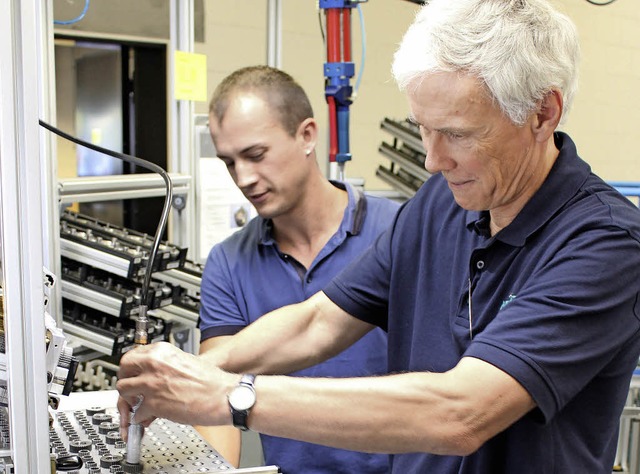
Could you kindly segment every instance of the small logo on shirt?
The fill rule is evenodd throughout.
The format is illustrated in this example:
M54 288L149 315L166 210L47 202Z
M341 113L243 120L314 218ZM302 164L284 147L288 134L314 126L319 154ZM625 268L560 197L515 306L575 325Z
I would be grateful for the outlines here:
M502 302L499 310L501 310L503 309L516 298L517 295L511 294Z

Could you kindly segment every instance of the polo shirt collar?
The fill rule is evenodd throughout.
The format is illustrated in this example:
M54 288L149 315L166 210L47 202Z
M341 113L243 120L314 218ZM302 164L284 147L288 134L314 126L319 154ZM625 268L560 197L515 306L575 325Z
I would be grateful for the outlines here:
M338 181L330 180L331 184L340 189L347 191L348 197L348 204L338 232L346 232L352 235L356 235L360 232L366 214L367 202L364 194L360 191L355 189L350 183ZM260 242L261 245L273 245L275 242L273 238L273 223L271 219L261 219Z
M562 132L555 132L554 137L555 143L560 152L548 176L540 188L527 203L510 225L500 231L494 238L512 246L523 246L527 239L531 235L547 222L577 193L588 177L591 171L590 166L578 157L575 144L568 135ZM468 211L466 220L467 227L482 235L487 232L489 219L489 211Z

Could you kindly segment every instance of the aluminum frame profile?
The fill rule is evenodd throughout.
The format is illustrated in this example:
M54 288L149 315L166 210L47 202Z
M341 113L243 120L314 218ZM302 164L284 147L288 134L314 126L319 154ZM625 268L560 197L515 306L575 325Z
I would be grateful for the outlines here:
M136 271L134 266L141 262L136 262L75 242L62 237L60 240L60 251L62 256L126 278L143 276L146 266L142 266Z
M416 192L412 187L402 180L396 175L390 171L384 168L380 167L376 170L376 176L377 176L384 181L389 184L399 192L405 196L405 197L410 198L414 196Z
M0 92L0 190L2 258L5 312L5 326L11 454L14 472L50 472L46 375L43 272L45 248L44 236L53 235L44 211L46 199L43 172L46 168L41 147L38 120L48 93L42 77L47 65L47 30L51 1L31 0L9 0L3 3L3 13L0 17Z
M62 328L68 335L74 337L75 341L83 346L109 356L112 356L115 341L114 339L78 326L67 321L63 321Z
M182 287L188 290L199 292L200 290L202 278L196 276L178 269L172 269L154 273L153 278L173 285Z
M122 317L124 302L123 303L124 296L120 298L113 297L69 281L65 280L61 280L62 292L62 297L83 305L87 306L116 317Z
M404 169L419 179L426 181L431 175L424 167L417 163L401 151L395 148L387 143L383 142L378 149L379 152Z
M381 124L381 128L386 131L402 140L407 145L419 152L424 153L424 148L420 137L404 127L399 123L387 118L384 118Z
M151 310L148 311L149 314L169 322L179 323L184 326L191 328L193 328L197 326L199 316L198 314L175 305L169 305L164 307Z
M60 203L67 204L78 202L90 202L106 200L134 199L150 197L166 196L165 183L159 175L152 173L142 173L141 174L83 177L62 179L58 180L58 192ZM184 196L189 194L192 180L190 176L169 173L172 182L174 196Z

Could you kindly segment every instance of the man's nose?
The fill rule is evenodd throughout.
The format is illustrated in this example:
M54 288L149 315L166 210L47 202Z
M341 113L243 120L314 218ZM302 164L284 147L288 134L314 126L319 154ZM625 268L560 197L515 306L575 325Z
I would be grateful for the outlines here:
M453 161L450 159L444 137L437 133L432 133L428 138L423 135L422 140L425 149L426 155L424 166L429 173L433 174L450 169L452 166Z
M244 188L250 186L256 182L256 175L255 168L252 163L243 161L244 160L238 160L235 164L236 183L239 188Z

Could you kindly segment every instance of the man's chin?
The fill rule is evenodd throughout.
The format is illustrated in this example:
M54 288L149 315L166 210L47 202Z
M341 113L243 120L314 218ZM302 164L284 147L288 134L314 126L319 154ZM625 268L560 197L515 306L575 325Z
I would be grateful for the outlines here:
M459 198L454 195L454 198L457 204L462 208L468 211L477 211L479 212L487 209L472 200L467 198L468 199Z

